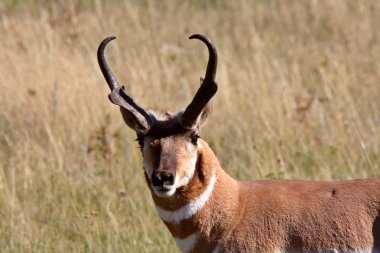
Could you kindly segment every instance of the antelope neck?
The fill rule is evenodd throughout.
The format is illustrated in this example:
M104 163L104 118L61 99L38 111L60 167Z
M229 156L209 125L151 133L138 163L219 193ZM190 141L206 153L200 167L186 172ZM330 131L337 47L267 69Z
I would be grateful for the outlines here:
M162 208L156 205L156 209L159 215L164 222L172 223L177 224L183 220L190 218L200 211L206 204L210 198L214 189L216 181L216 176L214 172L209 180L207 187L204 189L203 193L180 208L172 211Z
M179 188L172 201L177 202L181 202L183 203L171 209L169 205L159 205L159 204L154 197L157 212L168 228L173 236L178 246L183 253L204 252L211 252L218 246L211 242L210 238L204 236L209 233L197 225L202 223L201 220L209 220L211 217L209 213L215 200L216 189L219 183L220 169L218 166L205 166L204 161L207 159L202 159L202 153L198 158L197 165L193 177L183 189ZM210 230L210 227L205 230Z
M186 186L179 188L173 197L167 198L158 198L152 191L152 196L155 203L156 209L159 215L172 234L181 250L186 253L193 252L212 252L217 249L219 243L226 240L230 237L230 233L239 221L238 217L241 210L239 208L239 184L222 170L217 159L212 151L204 141L200 139L202 148L198 151L198 158L194 174L192 178Z

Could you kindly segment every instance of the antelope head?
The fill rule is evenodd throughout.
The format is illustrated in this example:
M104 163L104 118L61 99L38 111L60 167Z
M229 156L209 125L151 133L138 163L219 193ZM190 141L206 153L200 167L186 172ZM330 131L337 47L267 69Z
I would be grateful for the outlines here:
M109 37L103 40L98 49L97 56L100 67L111 91L109 98L111 102L119 106L125 123L136 132L138 141L142 152L145 173L149 186L157 197L170 197L174 195L178 189L185 188L193 176L196 166L198 158L198 151L201 147L200 136L200 129L210 114L211 110L211 99L217 91L217 83L214 81L217 67L217 52L214 46L209 39L202 35L197 34L190 36L190 39L198 39L205 43L209 52L209 59L205 76L199 88L190 104L185 109L174 114L162 114L145 109L136 103L126 92L123 86L120 85L111 71L105 59L104 54L105 47L110 41L115 39L115 37Z

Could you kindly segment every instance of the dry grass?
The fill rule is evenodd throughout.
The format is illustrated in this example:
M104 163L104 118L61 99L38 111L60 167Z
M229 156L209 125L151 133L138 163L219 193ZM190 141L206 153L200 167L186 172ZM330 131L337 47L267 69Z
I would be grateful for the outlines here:
M107 99L108 89L97 65L95 54L98 44L106 35L117 35L118 39L107 48L108 59L119 79L127 82L128 92L145 107L177 110L186 105L199 85L199 77L204 74L208 52L200 42L186 40L193 33L205 33L216 43L221 58L217 78L220 88L214 100L214 112L202 135L214 149L226 171L239 179L278 178L316 179L322 180L379 177L380 173L380 1L347 1L248 1L115 1L104 3L87 1L64 3L49 3L30 0L21 4L17 1L4 1L0 6L0 67L0 244L4 252L178 252L173 241L155 213L143 176L141 162L133 132L124 126L118 111Z

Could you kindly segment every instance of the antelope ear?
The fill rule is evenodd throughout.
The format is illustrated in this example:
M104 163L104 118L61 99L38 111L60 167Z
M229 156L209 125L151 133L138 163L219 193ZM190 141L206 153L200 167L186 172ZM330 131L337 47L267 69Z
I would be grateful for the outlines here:
M204 126L207 120L211 114L212 110L212 98L206 105L200 114L197 121L197 127L201 127ZM201 86L204 80L204 79L202 76L200 79L200 84Z
M128 111L125 109L121 107L120 106L120 110L124 121L132 130L137 131L138 131L138 122L137 122L135 117Z
M203 109L197 121L197 126L199 127L203 127L205 124L207 120L211 114L212 110L212 104L213 106L212 100L207 103L207 104Z
M124 86L118 87L111 91L110 95L108 97L110 101L114 104L119 106L125 123L131 128L138 133L144 134L149 131L152 125L152 118L144 109L140 107L126 94L124 90Z

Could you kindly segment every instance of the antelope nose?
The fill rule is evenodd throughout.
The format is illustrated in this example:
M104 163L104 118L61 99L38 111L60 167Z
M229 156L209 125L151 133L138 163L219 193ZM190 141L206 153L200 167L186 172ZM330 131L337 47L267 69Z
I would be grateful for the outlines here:
M172 172L164 171L156 170L158 171L154 171L152 177L152 182L153 186L157 186L172 185L174 184L174 175Z

